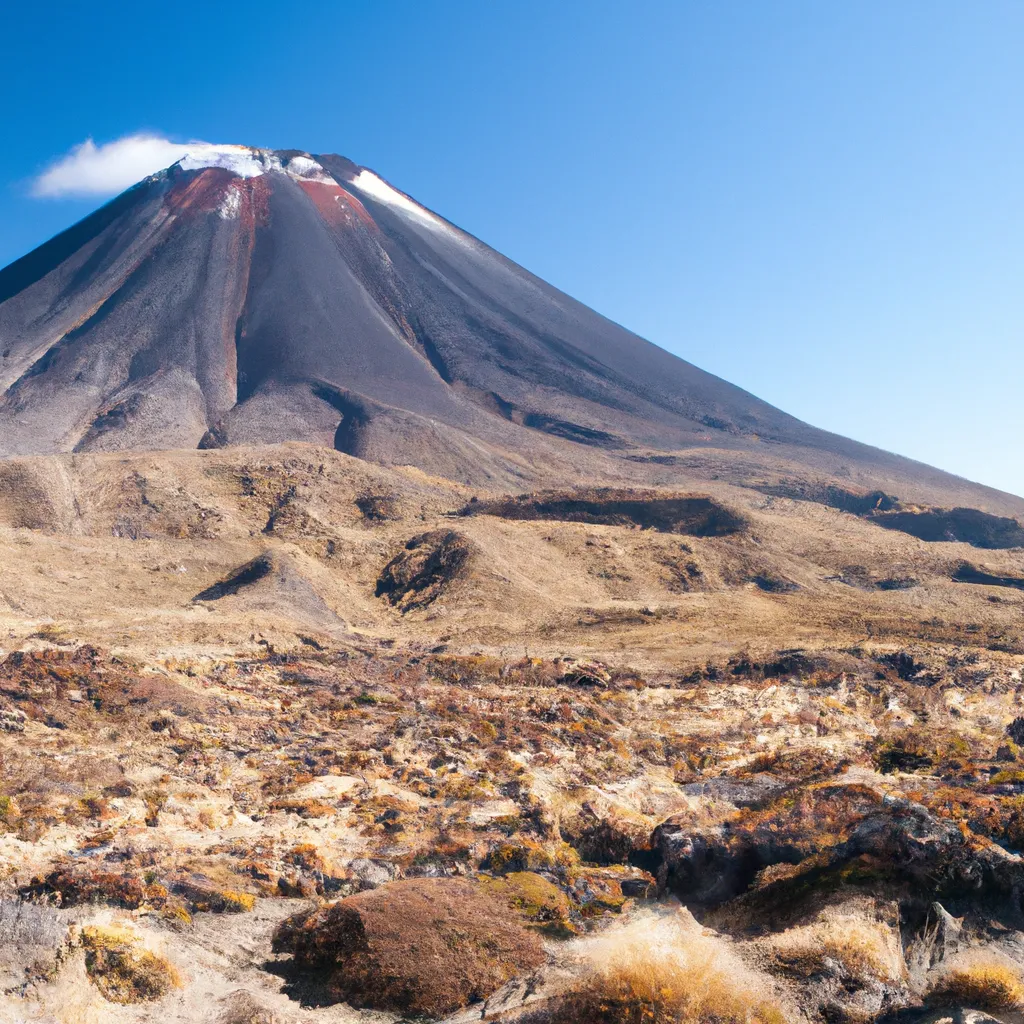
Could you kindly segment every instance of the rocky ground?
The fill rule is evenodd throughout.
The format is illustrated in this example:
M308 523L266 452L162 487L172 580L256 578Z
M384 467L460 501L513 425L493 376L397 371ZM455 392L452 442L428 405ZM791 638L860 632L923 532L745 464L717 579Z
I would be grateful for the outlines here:
M1011 526L926 510L855 508L764 492L779 482L501 496L297 445L273 464L259 451L28 460L0 465L0 619L6 635L0 677L0 1020L205 1022L471 1020L666 1022L1019 1020L1024 1000L1024 859L1024 592L1015 585L957 581L965 562L1004 581L1024 577ZM872 520L894 512L943 523L940 541Z
M963 1000L1000 1011L1016 1005L1021 966L1024 798L1021 656L952 649L789 651L658 675L576 661L340 651L156 664L71 645L7 656L0 670L2 772L4 984L11 1005L42 1020L235 1020L222 998L244 988L256 1019L356 1019L350 1005L443 1016L488 998L495 1014L562 1020L583 979L617 961L586 952L600 939L628 959L660 931L678 932L686 971L701 957L734 957L758 1008L660 1019L865 1020ZM408 947L418 948L410 898L437 902L457 879L457 947L472 913L481 922L483 979L469 983L429 958L407 984ZM97 928L167 967L155 991L130 985L113 1000L88 967ZM392 921L365 955L391 964L331 982L367 926L306 916L312 906L359 908L372 892L377 923ZM508 961L493 948L498 929L514 927ZM637 986L599 974L602 984ZM400 978L388 988L366 979Z

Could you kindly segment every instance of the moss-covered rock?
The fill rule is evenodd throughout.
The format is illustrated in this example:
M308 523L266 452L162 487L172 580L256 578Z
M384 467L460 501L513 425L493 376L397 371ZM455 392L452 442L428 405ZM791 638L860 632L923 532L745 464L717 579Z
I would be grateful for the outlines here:
M529 926L555 936L568 936L576 933L579 929L572 921L570 915L572 906L568 896L551 881L536 873L521 871L495 877L486 875L479 876L479 883L486 892L505 903L513 910L522 916Z
M581 915L588 918L597 917L607 913L620 913L632 898L649 898L655 895L657 885L653 876L639 869L620 865L612 865L604 867L586 867L579 869L573 880L570 891L573 901L579 905Z
M561 874L572 874L581 862L578 853L564 841L543 843L530 837L514 836L507 841L499 843L490 850L485 866L491 871L497 874L534 871L555 871Z

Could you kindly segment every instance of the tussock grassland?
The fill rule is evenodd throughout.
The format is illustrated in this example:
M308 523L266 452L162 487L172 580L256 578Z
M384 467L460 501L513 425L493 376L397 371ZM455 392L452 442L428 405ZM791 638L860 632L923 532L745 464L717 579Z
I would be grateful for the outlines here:
M825 912L820 920L808 925L793 927L773 936L764 942L764 949L780 967L796 975L811 976L822 971L824 962L829 959L838 962L849 975L894 982L903 979L906 973L899 937L893 929L884 923L851 913L831 913Z
M981 1010L997 1012L1024 1009L1024 979L1019 965L1002 958L994 958L991 953L984 953L953 968L939 977L928 994L927 1001L931 1004L941 1006L967 1006Z
M586 1021L590 1024L768 1024L783 1024L791 1018L770 977L744 964L727 941L701 928L687 911L680 909L674 913L654 912L638 915L625 926L579 944L578 952L588 968L582 979L539 1018L548 1024L564 1024Z

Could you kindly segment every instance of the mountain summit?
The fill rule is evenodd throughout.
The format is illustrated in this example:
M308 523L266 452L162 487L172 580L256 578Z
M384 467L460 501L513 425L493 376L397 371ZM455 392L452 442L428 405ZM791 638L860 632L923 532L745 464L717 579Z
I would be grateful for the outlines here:
M930 495L967 489L975 503L1006 505L996 493L809 426L661 349L571 299L347 158L294 151L205 146L141 182L87 218L0 272L0 456L77 452L205 448L298 440L324 444L375 462L416 465L429 472L473 483L539 479L552 468L575 480L665 474L672 465L718 466L727 478L774 461L826 479L853 474L866 484L905 481Z

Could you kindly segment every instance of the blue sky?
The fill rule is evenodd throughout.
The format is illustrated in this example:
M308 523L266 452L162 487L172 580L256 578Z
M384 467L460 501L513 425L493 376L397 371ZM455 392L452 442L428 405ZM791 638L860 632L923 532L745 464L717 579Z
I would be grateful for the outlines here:
M1024 6L1021 2L744 0L606 3L601 0L378 2L208 4L197 6L59 2L15 5L5 12L0 49L0 92L5 98L0 147L0 264L6 264L97 206L101 199L36 198L31 183L47 166L90 137L98 146L143 130L170 138L341 153L365 165L538 274L639 334L815 424L1024 495Z

